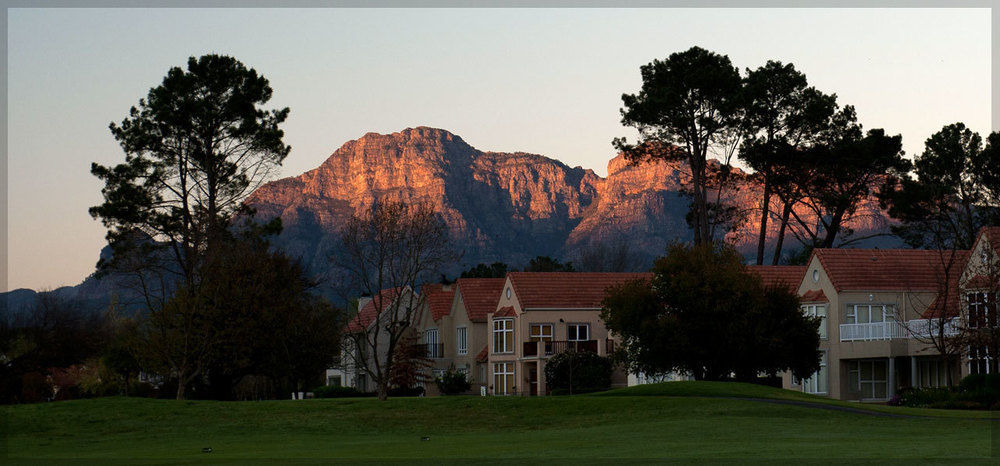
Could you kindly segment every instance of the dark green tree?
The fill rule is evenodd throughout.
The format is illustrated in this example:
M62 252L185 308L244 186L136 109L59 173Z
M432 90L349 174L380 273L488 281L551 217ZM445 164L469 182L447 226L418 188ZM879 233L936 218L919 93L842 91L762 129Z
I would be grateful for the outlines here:
M489 265L482 263L478 264L468 270L462 272L460 278L505 278L510 267L505 263L501 262L495 262Z
M667 255L656 261L652 283L642 280L624 283L609 289L601 316L609 330L623 338L617 354L631 371L658 374L677 371L691 374L698 380L723 380L734 376L741 380L752 381L758 373L774 374L788 369L796 376L806 378L820 368L818 320L802 315L796 294L784 288L765 288L757 276L747 271L742 256L729 246L708 244L691 246L675 244L668 248Z
M666 60L656 60L641 67L642 87L637 94L623 94L622 123L638 130L640 139L634 144L623 138L616 138L613 143L630 161L639 162L649 159L686 160L691 172L692 216L695 242L700 244L713 241L710 213L709 181L707 175L709 153L714 151L728 154L723 162L726 166L744 130L741 81L739 73L727 57L698 47L693 47L687 51L671 54ZM720 190L715 199L719 203L724 197ZM723 179L717 189L723 189L726 185Z
M767 233L767 226L772 213L770 207L775 185L780 180L784 166L784 156L792 154L787 148L796 148L812 144L828 123L836 109L836 96L825 94L808 85L806 77L792 65L774 61L769 62L753 71L748 69L744 82L744 101L750 134L741 147L739 156L753 169L762 186L761 209L756 264L763 265ZM779 244L783 238L791 210L792 204L785 201L781 217ZM780 243L775 255L775 261L780 257Z
M571 262L563 263L548 256L538 256L535 258L530 260L528 265L524 269L525 272L576 272Z
M999 205L994 203L998 195L987 179L1000 171L1000 153L989 144L985 148L981 137L960 122L945 126L926 140L925 149L914 161L912 175L908 171L888 178L880 193L883 207L887 207L889 215L899 220L899 224L892 227L894 233L916 248L951 249L971 249L980 228L996 220Z
M588 351L577 351L571 348L554 355L545 364L546 387L555 394L564 394L584 393L609 389L611 385L611 378L613 371L613 365L610 359Z
M108 228L107 239L114 249L116 261L120 263L142 253L141 263L169 262L160 269L167 270L187 286L197 281L199 262L212 241L227 234L231 219L245 210L242 200L271 176L291 150L282 141L283 131L278 127L287 117L289 109L267 110L262 107L271 99L272 90L267 80L234 58L215 54L189 59L186 70L176 67L170 69L160 85L150 91L120 124L110 124L111 132L126 154L124 162L113 167L92 163L91 172L103 182L104 203L90 208L90 213ZM153 249L166 249L166 253L156 253Z

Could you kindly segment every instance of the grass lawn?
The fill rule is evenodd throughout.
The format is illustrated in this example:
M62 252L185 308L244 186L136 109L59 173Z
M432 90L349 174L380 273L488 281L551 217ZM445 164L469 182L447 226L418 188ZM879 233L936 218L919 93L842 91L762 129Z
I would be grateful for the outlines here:
M832 401L788 391L740 384L693 382L672 382L583 396L536 398L494 397L455 397L395 399L383 403L373 399L346 399L252 402L178 401L128 398L109 398L6 407L3 431L9 461L26 463L35 460L97 459L155 463L218 461L235 462L273 458L367 460L423 460L437 458L456 461L480 458L565 462L575 458L636 459L760 459L793 460L870 459L877 462L906 458L934 460L962 458L989 463L992 452L992 421L981 419L985 413L877 407ZM747 397L810 401L926 417L898 418L721 397ZM202 447L212 447L212 453L202 453Z

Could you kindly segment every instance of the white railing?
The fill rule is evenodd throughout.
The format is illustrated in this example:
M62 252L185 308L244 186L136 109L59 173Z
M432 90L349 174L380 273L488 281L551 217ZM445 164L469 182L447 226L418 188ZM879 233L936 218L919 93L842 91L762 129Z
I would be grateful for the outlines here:
M885 322L845 324L840 324L840 341L861 341L894 339L907 337L906 327L899 323L894 321L889 321Z
M840 341L866 341L913 338L927 338L938 335L941 324L940 319L916 319L908 321L905 325L895 321L868 323L842 324L839 326L840 334ZM958 323L957 319L953 318L944 323L944 336L953 336L959 333Z
M915 319L908 322L908 327L911 338L929 338L941 335L942 325L942 320L938 319ZM944 336L956 336L959 332L959 322L955 317L943 322L943 332Z

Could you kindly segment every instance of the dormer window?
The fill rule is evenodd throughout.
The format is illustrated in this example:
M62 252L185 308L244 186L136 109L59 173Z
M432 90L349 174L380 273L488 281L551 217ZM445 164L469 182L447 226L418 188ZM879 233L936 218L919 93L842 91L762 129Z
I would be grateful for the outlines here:
M507 299L510 299L511 297L511 291L510 287L507 287L505 293Z

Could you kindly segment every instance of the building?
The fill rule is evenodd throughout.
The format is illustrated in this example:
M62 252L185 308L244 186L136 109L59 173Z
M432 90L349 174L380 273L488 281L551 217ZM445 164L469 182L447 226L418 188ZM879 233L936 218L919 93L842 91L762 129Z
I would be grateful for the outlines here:
M797 380L789 374L783 376L783 387L845 400L886 401L904 387L935 387L955 383L968 374L975 363L946 359L929 338L930 333L943 326L945 336L957 334L968 314L962 310L975 305L963 296L977 275L969 270L987 262L990 254L980 254L981 259L972 261L970 251L903 250L818 249L813 252L798 288L804 312L821 318L820 332L821 369L808 379ZM997 241L989 242L994 230L984 229L978 237L974 251L988 251L995 256ZM985 292L980 301L987 300Z
M605 357L614 347L614 342L599 315L607 287L631 280L651 278L651 274L625 273L550 273L510 272L505 279L499 299L488 316L489 326L489 344L484 353L489 372L488 392L497 395L544 395L548 393L545 382L544 370L546 361L552 356L569 348L581 351L592 351ZM612 386L625 386L627 382L626 373L616 369Z
M496 307L505 278L461 278L451 285L424 285L421 290L425 298L423 308L416 327L421 332L422 343L427 345L427 354L431 365L428 378L433 378L450 369L465 373L471 383L471 393L480 393L480 387L485 386L487 379L486 360L479 357L488 344L487 315ZM437 395L437 388L430 382L426 387L428 395Z
M419 304L420 296L407 286L381 290L375 297L363 297L358 300L358 314L346 324L339 366L326 370L327 385L335 385L350 386L362 391L370 392L376 389L363 365L374 367L374 355L378 355L382 362L388 353L389 337L385 325L394 320L396 316L412 315L414 319L419 316L419 309L415 309ZM365 340L357 339L365 344L355 345L355 337L363 335Z

